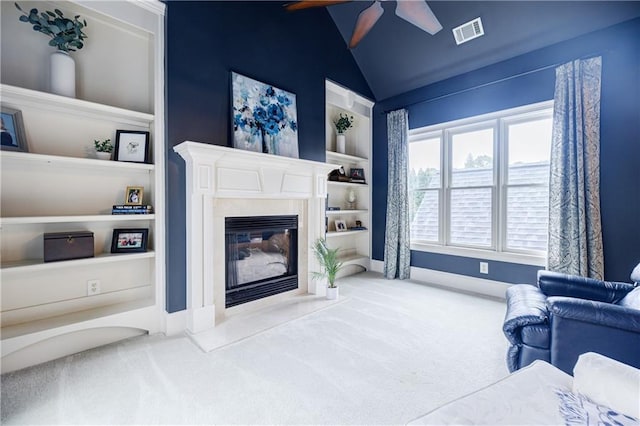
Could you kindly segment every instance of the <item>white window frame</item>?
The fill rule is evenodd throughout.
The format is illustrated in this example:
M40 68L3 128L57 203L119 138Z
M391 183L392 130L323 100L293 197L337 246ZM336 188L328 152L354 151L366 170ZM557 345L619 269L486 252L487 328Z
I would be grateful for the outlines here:
M529 105L415 129L409 131L409 143L436 138L440 138L440 185L438 190L438 201L439 225L437 242L411 241L411 250L517 263L538 266L546 266L546 253L532 250L507 248L507 188L521 185L508 185L507 179L508 171L508 126L519 123L552 116L553 100ZM479 185L468 188L492 188L492 246L485 248L450 243L450 228L449 220L451 189L468 187L451 187L451 175L452 135L467 132L492 128L494 140L493 147L494 160L492 185Z
M416 141L420 141L428 139L439 139L440 143L440 158L439 162L440 166L440 171L439 176L440 180L438 188L424 188L425 192L431 191L437 193L438 199L438 212L439 218L438 237L438 241L423 242L419 244L426 245L442 245L444 241L444 229L442 225L443 220L447 220L444 216L445 213L443 205L444 195L444 169L443 165L445 161L444 146L444 136L441 130L421 132L418 128L413 134L411 130L409 132L408 142Z
M450 209L451 203L451 194L453 189L491 189L491 194L492 206L495 205L498 199L497 192L497 178L498 174L497 165L494 161L492 169L492 180L490 184L486 184L470 186L452 186L453 177L452 176L453 138L456 134L460 134L489 129L493 130L493 158L497 158L497 147L498 129L497 120L481 120L473 123L444 129L445 160L446 168L443 174L447 177L444 183L444 191L446 195L446 200L443 206L444 214L443 220L445 239L441 243L455 247L484 250L496 250L497 232L496 226L497 220L496 214L496 209L492 209L491 216L491 245L485 248L471 245L457 244L451 243Z

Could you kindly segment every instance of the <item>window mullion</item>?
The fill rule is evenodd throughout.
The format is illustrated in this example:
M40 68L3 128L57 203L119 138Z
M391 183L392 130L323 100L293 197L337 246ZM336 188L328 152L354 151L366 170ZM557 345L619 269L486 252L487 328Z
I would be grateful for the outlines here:
M452 136L450 131L444 130L441 144L442 150L442 191L441 220L441 243L446 246L450 244L450 232L449 228L450 224L450 193L451 171L451 161L450 157L451 141Z
M508 163L508 136L506 124L503 119L499 119L498 134L498 164L499 169L497 190L499 201L497 205L498 213L498 225L497 252L503 252L506 247L507 223L507 195Z

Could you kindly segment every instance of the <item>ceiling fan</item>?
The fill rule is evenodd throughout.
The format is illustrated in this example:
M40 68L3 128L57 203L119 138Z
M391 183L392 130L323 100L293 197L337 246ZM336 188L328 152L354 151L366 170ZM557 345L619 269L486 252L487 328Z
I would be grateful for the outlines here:
M397 3L395 12L397 16L414 25L426 32L432 35L441 30L442 26L427 4L425 0L396 0ZM384 0L376 0L369 6L360 12L357 19L351 39L349 44L349 48L354 48L372 28L385 11L379 2ZM285 8L290 11L318 7L323 7L348 2L353 0L302 0L285 5Z

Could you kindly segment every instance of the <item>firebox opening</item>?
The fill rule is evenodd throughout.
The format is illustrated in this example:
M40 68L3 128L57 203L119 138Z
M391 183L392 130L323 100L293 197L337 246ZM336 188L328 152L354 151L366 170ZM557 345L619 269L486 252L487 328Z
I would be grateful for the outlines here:
M225 217L226 267L226 308L298 288L298 266L297 251L298 237L297 233L298 223L298 215L286 216Z

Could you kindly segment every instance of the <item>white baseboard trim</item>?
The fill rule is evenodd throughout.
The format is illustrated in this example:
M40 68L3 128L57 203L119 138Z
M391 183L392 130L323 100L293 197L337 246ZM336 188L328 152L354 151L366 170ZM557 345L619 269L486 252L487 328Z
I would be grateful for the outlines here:
M187 326L187 310L182 310L172 313L164 312L164 329L165 335L169 336L176 335L182 333L186 330Z
M506 290L511 284L497 281L484 279L457 274L415 267L411 267L410 276L411 280L435 286L454 289L460 291L488 296L498 298L504 300ZM371 270L375 272L383 273L384 269L384 262L377 260L371 260Z

